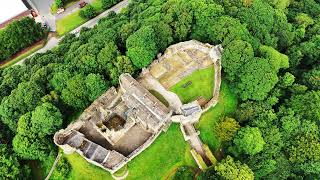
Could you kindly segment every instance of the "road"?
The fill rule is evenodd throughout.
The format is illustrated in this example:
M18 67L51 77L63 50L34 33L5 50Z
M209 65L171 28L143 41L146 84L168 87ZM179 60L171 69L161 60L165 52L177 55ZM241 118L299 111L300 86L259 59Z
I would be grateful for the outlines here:
M96 0L83 0L78 2L77 2L70 6L65 9L64 12L55 15L57 21L58 20L64 18L64 17L69 15L74 12L80 9L79 4L79 2L85 2L89 4L93 3Z
M119 13L122 9L128 6L129 2L129 0L124 0L107 10L102 13L96 17L88 21L82 25L71 31L70 33L74 34L79 35L80 30L84 27L91 28L95 26L93 25L96 25L100 19L105 17L112 11L116 12L114 13ZM38 53L43 53L54 48L54 47L58 45L59 41L65 37L63 36L60 38L53 37L49 39L47 44L42 48L29 56L20 61L13 65L18 65L23 63L27 58L29 58Z
M55 31L56 29L56 25L55 20L56 22L55 16L51 14L50 9L50 7L54 0L27 0L27 1L32 7L38 11L41 16L41 19L49 26L51 31Z

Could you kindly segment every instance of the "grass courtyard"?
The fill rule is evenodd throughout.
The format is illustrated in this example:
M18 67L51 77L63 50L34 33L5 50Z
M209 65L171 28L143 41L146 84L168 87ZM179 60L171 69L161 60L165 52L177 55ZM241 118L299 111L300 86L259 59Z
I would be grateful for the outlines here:
M220 118L228 115L235 111L237 104L237 99L234 93L230 89L227 83L222 80L220 92L219 100L218 104L214 107L210 109L204 114L202 116L199 122L196 126L200 131L200 136L202 140L205 144L208 144L211 150L216 150L220 145L219 139L215 135L213 130L215 125ZM197 98L201 96L208 100L212 99L212 94L214 82L214 67L210 67L205 69L196 71L187 77L182 80L170 89L171 91L175 93L179 96L183 103L187 103L197 99ZM185 84L191 84L186 87Z
M209 100L212 98L212 94L214 83L214 70L213 66L210 67L202 70L198 70L194 72L190 75L183 79L178 83L169 89L171 91L177 94L183 103L187 103L195 100L199 97L201 96L207 100Z

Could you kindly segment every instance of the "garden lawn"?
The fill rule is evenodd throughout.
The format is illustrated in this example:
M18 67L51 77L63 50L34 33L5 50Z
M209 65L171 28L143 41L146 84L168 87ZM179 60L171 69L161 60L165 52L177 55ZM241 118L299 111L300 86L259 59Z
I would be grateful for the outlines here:
M197 167L190 152L190 147L188 143L184 141L179 125L173 123L170 127L167 132L163 133L157 138L153 144L134 159L128 163L129 175L127 179L164 179L177 167L183 165L187 165Z
M197 98L201 96L205 98L206 100L210 100L212 98L212 94L214 83L214 70L213 66L210 67L202 70L198 70L194 72L190 75L183 79L178 83L172 87L171 86L170 90L178 95L183 103L193 102L191 101L197 100ZM189 84L191 85L186 85Z

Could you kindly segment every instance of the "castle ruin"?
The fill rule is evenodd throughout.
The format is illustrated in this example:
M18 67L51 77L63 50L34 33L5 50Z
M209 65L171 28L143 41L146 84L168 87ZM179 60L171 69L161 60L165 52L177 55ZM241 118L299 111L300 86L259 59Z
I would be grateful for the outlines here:
M78 153L89 162L102 168L112 173L116 172L136 156L152 144L155 139L164 131L168 129L172 121L181 123L181 128L185 124L191 125L196 122L200 118L202 111L201 107L197 101L183 105L177 95L167 90L186 76L199 69L203 69L216 64L216 60L221 57L222 46L213 46L205 44L193 40L173 45L168 48L165 53L152 63L140 76L137 81L128 74L122 74L119 78L119 88L111 87L85 110L75 122L71 123L68 127L57 132L54 136L54 141L56 145L63 149L64 153L69 154L76 152ZM155 90L163 96L169 103L168 107L153 95L149 90ZM220 84L216 85L215 91L219 91ZM186 116L187 121L183 122Z

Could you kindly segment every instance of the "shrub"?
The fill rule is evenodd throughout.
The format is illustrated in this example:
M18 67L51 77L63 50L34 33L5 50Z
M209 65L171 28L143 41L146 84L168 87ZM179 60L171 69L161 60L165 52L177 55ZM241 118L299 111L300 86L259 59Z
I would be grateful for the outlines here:
M81 15L79 16L86 19L90 19L98 15L97 14L97 13L92 5L88 4L88 5L85 6L87 7L83 7L85 8L81 10L79 15Z
M195 175L194 171L190 168L192 167L185 166L182 166L178 167L172 179L173 180L193 180Z
M107 9L111 7L113 5L119 1L120 0L101 0L102 6L103 9Z
M0 61L10 58L13 55L23 49L29 46L35 42L40 40L40 39L44 38L45 34L45 30L41 27L41 24L37 23L32 19L28 17L17 21L15 21L11 23L3 29L0 30Z
M54 5L59 8L63 7L64 4L62 0L55 0Z

